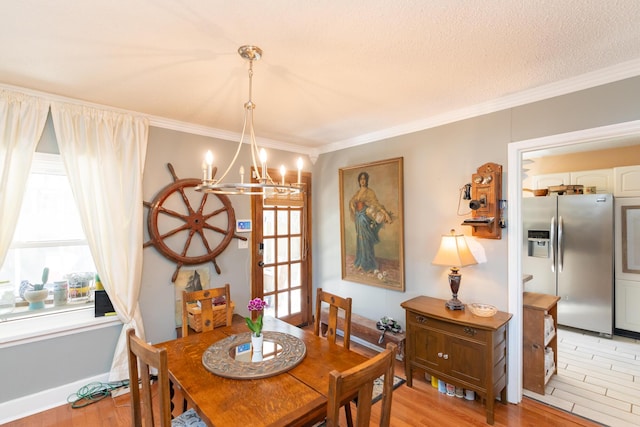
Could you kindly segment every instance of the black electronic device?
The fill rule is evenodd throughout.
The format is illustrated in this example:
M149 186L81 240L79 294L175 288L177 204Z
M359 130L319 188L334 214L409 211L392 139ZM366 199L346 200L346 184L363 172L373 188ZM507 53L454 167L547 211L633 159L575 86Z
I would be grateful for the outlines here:
M101 317L107 315L115 315L115 310L105 290L95 290L95 305L94 303L95 310L95 317Z

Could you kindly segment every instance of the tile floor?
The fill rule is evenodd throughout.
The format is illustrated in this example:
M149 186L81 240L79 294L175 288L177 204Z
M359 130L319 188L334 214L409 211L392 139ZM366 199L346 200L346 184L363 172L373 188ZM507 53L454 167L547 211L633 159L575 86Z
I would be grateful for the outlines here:
M558 374L552 377L547 385L545 396L525 390L525 395L604 425L614 427L640 426L640 340L615 336L610 339L583 331L558 327Z

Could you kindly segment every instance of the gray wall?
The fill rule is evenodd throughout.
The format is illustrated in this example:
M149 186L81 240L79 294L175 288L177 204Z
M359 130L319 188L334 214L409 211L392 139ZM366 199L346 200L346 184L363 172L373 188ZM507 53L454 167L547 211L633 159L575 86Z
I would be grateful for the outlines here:
M314 172L314 206L321 206L324 213L332 211L332 215L314 213L313 221L314 243L314 284L328 291L353 297L353 312L375 319L389 315L404 325L404 313L400 306L401 302L418 295L427 295L447 299L452 296L447 280L448 268L431 266L431 262L439 245L441 235L452 229L469 234L460 224L465 217L457 215L460 188L471 180L471 176L483 163L494 162L506 166L507 153L506 146L510 139L509 112L500 112L473 119L321 156ZM341 262L338 187L338 168L400 156L404 158L405 293L341 280ZM507 302L503 286L506 286L506 232L501 240L478 240L485 250L489 262L465 268L461 272L463 276L459 298L465 302L487 302L506 310ZM460 206L460 213L469 212L468 204ZM384 227L379 238L384 239Z
M354 312L374 319L387 315L404 320L399 303L416 295L428 295L443 298L450 297L446 276L448 269L430 265L441 235L453 227L460 231L462 218L457 216L459 190L482 163L491 162L503 164L503 198L507 196L507 144L513 141L640 119L640 77L620 82L391 139L321 155L313 167L313 214L314 286L354 298ZM406 293L341 281L338 168L400 156L404 158L404 182L405 260ZM3 380L0 402L9 400L107 372L119 328L107 328L0 350L0 376ZM165 164L171 161L179 177L200 177L200 167L206 149L212 148L221 162L227 163L236 147L234 143L152 127L150 133L144 180L144 199L150 202L158 191L172 181ZM174 292L170 279L176 266L148 247L144 252L141 305L148 341L158 342L174 338ZM479 240L486 252L488 263L464 268L460 297L465 302L478 301L490 303L504 310L507 306L507 227L501 240ZM212 283L230 283L237 313L246 314L246 303L249 297L249 249L237 249L237 243L233 242L218 260L223 272L219 277L211 268ZM296 154L270 150L272 167L283 163L291 168L295 164ZM249 200L235 196L233 203L238 218L250 218ZM45 359L47 368L25 381L23 366L41 365ZM245 169L249 164L246 149L243 154ZM66 367L72 357L75 368ZM306 158L305 170L312 168Z
M122 326L113 326L95 330L33 342L0 350L0 378L2 378L2 387L0 387L0 402L5 402L45 390L50 389L82 379L97 376L109 371L112 361L113 352Z
M156 194L167 185L172 183L172 177L167 167L167 162L172 164L178 178L201 178L201 165L207 150L213 150L215 157L214 163L221 165L216 176L220 177L233 157L237 148L237 142L222 141L203 136L194 135L153 127L149 131L149 141L143 181L144 201L152 201ZM174 263L166 259L153 247L149 247L144 250L143 285L141 292L141 305L147 340L155 343L175 338L175 320L173 316L174 309L175 293L171 279L176 267ZM208 268L212 286L230 284L232 300L236 303L235 313L248 315L246 306L250 297L250 249L238 249L238 239L233 239L225 250L216 260L221 270L221 275L217 274L212 264L196 266L184 266L183 269ZM267 149L269 168L278 168L282 164L289 170L294 170L299 154ZM250 197L245 196L229 196L237 219L251 219ZM242 164L246 170L245 177L247 181L251 162L249 146L244 144L235 170ZM233 169L224 182L234 182L239 180L239 174ZM303 170L310 170L311 166L309 158L303 158L305 165ZM250 240L252 233L242 233ZM145 229L145 242L149 239Z

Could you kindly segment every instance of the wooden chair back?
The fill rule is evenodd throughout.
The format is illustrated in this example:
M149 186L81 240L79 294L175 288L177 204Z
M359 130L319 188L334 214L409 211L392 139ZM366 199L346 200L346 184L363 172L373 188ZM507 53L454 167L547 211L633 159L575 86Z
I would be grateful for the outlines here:
M213 302L214 298L225 297L225 312L226 326L230 326L232 322L233 310L231 306L230 288L230 284L226 284L222 287L214 288L190 292L183 291L182 298L182 336L185 337L189 334L188 315L188 303L200 301L201 315L202 331L209 331L215 328L213 308Z
M327 415L326 423L327 427L339 427L339 408L347 402L357 393L356 427L369 427L370 422L374 381L384 374L384 382L382 395L380 425L382 427L389 427L390 423L391 408L394 377L394 366L397 347L394 343L388 343L386 349L374 357L350 369L343 372L334 371L330 372L329 383Z
M343 346L348 349L350 348L351 315L352 307L352 298L345 298L323 291L321 287L317 289L314 329L316 335L321 336L320 329L321 312L322 304L325 303L329 305L327 339L334 343L336 343L338 318L339 309L344 310L343 335Z
M142 427L142 419L146 419L147 425L158 425L162 427L171 427L171 409L170 390L167 359L166 349L156 348L145 342L135 335L135 329L128 329L127 334L127 340L131 404L132 426L137 427ZM159 425L154 422L152 394L149 369L152 367L157 369L158 381L157 399L160 405L159 418ZM139 378L141 382L141 389L137 386Z

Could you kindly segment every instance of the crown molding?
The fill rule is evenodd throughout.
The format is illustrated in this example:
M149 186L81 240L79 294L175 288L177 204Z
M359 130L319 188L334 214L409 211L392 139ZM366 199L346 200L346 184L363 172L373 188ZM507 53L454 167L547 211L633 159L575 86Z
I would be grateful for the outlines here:
M322 154L420 131L487 114L536 102L622 80L640 75L640 58L613 66L564 80L517 93L504 97L438 115L424 119L366 134L345 140L327 144L318 149L318 153Z
M240 141L241 137L240 133L199 125L179 121L156 116L148 116L150 126L213 138L236 142ZM307 147L266 138L256 137L256 141L260 147L276 149L296 153L305 154L311 157L314 154L314 150ZM246 139L245 144L250 144L249 139Z

